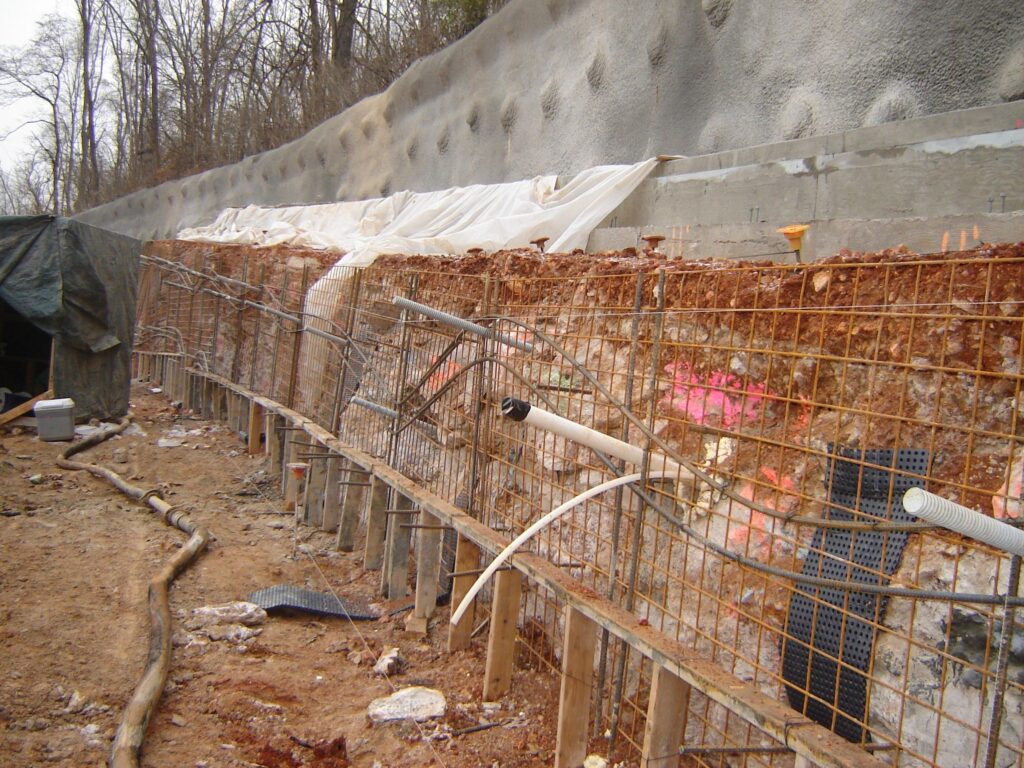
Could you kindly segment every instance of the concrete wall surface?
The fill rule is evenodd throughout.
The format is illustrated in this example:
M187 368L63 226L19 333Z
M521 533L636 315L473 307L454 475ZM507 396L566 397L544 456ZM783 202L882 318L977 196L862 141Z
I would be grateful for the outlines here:
M771 0L513 0L504 9L454 45L416 63L384 93L366 99L289 144L231 165L130 195L80 215L86 221L143 238L172 236L180 227L206 223L227 206L316 202L370 198L407 188L419 191L524 178L543 173L571 173L598 164L634 161L660 153L691 155L809 137L1024 98L1024 17L1020 0Z
M932 252L1024 238L1024 126L1024 101L1013 103L948 113L824 136L746 148L663 163L591 236L589 248L596 251L639 245L642 235L657 234L667 238L660 248L670 257L754 257L774 254L788 246L776 229L787 224L815 222L803 241L807 261L830 256L842 248L869 251L904 244L918 252Z

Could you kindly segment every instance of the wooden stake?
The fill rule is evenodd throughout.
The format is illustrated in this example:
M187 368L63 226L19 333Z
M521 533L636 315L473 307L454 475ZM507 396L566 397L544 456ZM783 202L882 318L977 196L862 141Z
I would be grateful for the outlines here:
M375 475L371 477L370 500L368 514L363 567L368 570L377 570L382 567L383 555L388 517L386 512L389 501L389 485L383 480Z
M403 520L401 515L390 515L388 519L381 587L383 596L390 600L398 599L408 595L408 569L411 538L410 531L401 527ZM405 496L398 494L395 504L397 509L411 511L415 509L415 504Z
M565 629L562 662L561 686L554 768L577 768L587 756L588 737L595 651L598 634L597 626L594 622L572 606L565 606Z
M441 533L438 519L426 510L420 510L420 524L427 526L439 526L418 529L416 551L417 561L415 606L406 623L407 631L426 635L428 622L435 610L438 592L438 581L440 561Z
M249 402L247 434L247 451L249 455L256 455L260 452L263 424L263 409L255 402Z
M323 506L326 474L325 461L312 461L308 470L303 512L303 518L306 523L315 528L319 528L323 521Z
M366 495L366 486L352 483L355 477L365 478L369 472L360 468L352 462L348 462L348 471L346 477L350 484L345 486L344 497L338 529L338 534L336 546L339 551L350 552L354 549L354 539L360 516L365 505Z
M516 629L521 595L522 575L518 570L497 572L495 579L489 634L483 695L484 701L495 701L510 690L515 654Z
M641 768L679 768L679 749L683 742L691 686L661 666L656 666L649 699L641 761Z
M457 625L449 624L448 645L448 652L460 650L468 646L475 621L475 601L470 606ZM480 560L480 548L469 539L460 534L457 540L454 570L457 574L472 571L478 568ZM475 580L472 573L453 577L450 605L453 610L459 605Z
M322 530L332 532L337 529L340 515L340 490L338 482L343 462L341 457L325 459L326 469L324 488L322 523Z

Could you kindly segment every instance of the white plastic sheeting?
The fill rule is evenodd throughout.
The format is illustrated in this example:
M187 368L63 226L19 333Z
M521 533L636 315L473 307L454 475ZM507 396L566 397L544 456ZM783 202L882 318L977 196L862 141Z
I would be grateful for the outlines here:
M178 239L263 246L288 245L341 250L346 254L311 286L304 300L304 327L337 332L335 320L341 296L347 291L353 268L370 266L380 254L462 254L472 247L491 251L528 246L533 239L548 237L548 252L564 252L586 247L592 229L623 202L648 175L659 161L652 159L634 165L597 167L581 172L566 185L556 189L556 176L545 176L519 182L465 187L426 193L401 192L384 199L274 208L253 206L223 211L212 225L179 231ZM306 335L300 350L299 391L304 412L312 414L337 395L325 377L326 361L331 353L328 340L316 335Z
M541 176L530 180L492 185L477 185L424 193L400 192L386 198L363 201L280 207L227 208L208 226L181 230L177 239L267 246L284 244L346 251L338 266L368 266L382 253L461 254L472 248L491 250L528 246L531 240L548 236L547 251L563 252L586 247L591 231L645 179L658 161L651 159L634 165L594 167L578 174L566 186L556 189L556 176Z

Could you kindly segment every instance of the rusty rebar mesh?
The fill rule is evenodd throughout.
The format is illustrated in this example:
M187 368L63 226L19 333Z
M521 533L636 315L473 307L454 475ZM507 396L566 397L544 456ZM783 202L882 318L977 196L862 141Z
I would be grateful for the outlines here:
M837 699L782 677L786 619L794 595L866 625L874 639L865 665L852 665L843 653L819 648L839 682L852 672L863 677L865 708L849 729L900 765L984 764L994 701L1001 686L1005 703L995 764L1020 766L1024 760L1024 626L1005 625L999 603L890 597L870 616L852 609L857 593L836 605L796 582L808 558L842 558L822 545L822 517L852 528L885 519L854 486L846 503L829 500L827 469L833 452L922 450L931 468L908 478L934 492L1009 522L1024 516L1021 378L1024 246L1004 246L948 255L884 254L840 257L812 265L661 261L611 254L575 258L515 252L458 259L383 256L371 269L328 271L332 254L173 243L154 246L154 258L145 263L139 313L141 349L184 353L192 363L295 408L511 538L552 508L624 469L619 460L603 461L587 448L501 417L496 404L510 394L638 446L687 459L717 484L648 483L656 509L628 487L584 503L533 538L526 548L567 568L580 582L781 702L788 686L836 722L845 717ZM856 572L876 584L999 597L1008 591L1009 557L951 533L911 527L898 556L883 547L879 564ZM613 730L612 751L640 749L650 672L613 638L601 645L596 706L602 731ZM686 744L742 748L772 745L763 733L695 693L685 727ZM530 590L519 625L530 663L557 669L561 643L560 607L550 594ZM400 295L534 344L534 351L465 332L394 306ZM729 758L730 764L776 765L791 757L748 752ZM1002 686L997 662L1004 633L1010 648ZM886 508L900 502L894 486L882 499ZM834 641L844 646L845 618Z

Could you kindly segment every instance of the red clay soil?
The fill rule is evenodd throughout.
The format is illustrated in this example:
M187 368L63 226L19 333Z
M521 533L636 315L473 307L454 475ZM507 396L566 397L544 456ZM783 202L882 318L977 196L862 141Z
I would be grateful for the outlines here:
M244 455L244 445L221 424L181 417L163 397L137 386L133 393L135 418L144 433L113 439L81 455L82 460L108 466L143 487L157 487L216 536L211 546L178 580L170 591L176 636L170 681L147 733L142 765L155 767L302 766L450 766L454 768L540 766L552 763L556 679L528 669L517 672L511 694L495 710L481 707L484 631L469 650L448 655L444 650L446 609L440 609L426 640L403 632L403 615L356 625L342 619L271 615L257 638L245 643L188 636L183 626L193 608L243 599L254 589L286 583L326 592L331 586L348 599L372 603L379 574L362 570L358 554L334 554L330 535L299 530L299 553L294 558L291 516L282 515L277 485L265 476L266 459ZM57 468L54 461L65 445L40 442L32 429L0 432L0 753L3 766L104 766L120 713L142 671L148 643L145 585L185 537L98 479ZM442 690L449 704L445 718L420 725L371 726L365 712L370 701L390 691L419 684ZM372 664L383 648L397 646L406 664L388 681L374 674ZM155 443L177 424L190 432L181 447L161 448ZM503 722L503 726L462 732L484 722Z

